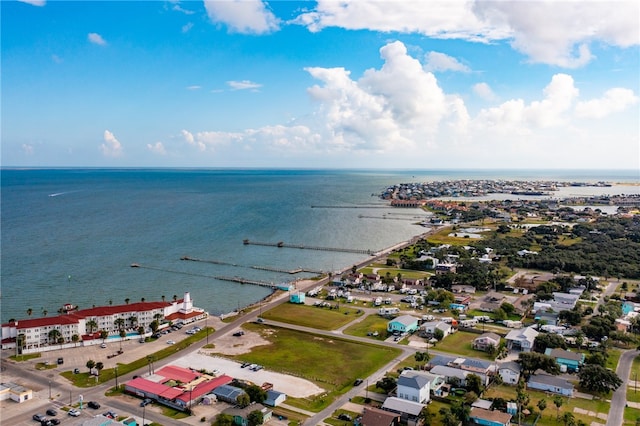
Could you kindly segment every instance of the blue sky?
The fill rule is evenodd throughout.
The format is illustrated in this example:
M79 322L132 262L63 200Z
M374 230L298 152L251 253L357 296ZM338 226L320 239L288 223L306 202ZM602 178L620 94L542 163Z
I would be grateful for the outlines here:
M0 1L2 32L2 166L176 167L399 168L591 168L640 170L640 4L636 1L367 1L158 1L28 1Z

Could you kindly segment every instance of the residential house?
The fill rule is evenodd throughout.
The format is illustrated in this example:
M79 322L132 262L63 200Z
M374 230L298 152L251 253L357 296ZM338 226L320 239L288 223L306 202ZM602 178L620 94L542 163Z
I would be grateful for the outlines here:
M410 370L406 370L402 372L397 381L397 387L396 396L399 398L420 403L426 404L430 401L431 382L430 377L425 376L422 372Z
M535 337L540 333L532 327L528 327L526 328L513 330L508 333L505 338L507 344L507 348L510 350L526 352L531 352L533 348Z
M239 396L247 393L242 389L234 386L228 385L223 385L214 389L212 393L221 401L227 402L233 404L237 404L237 400Z
M448 372L449 376L445 377L457 377L462 381L466 376L459 373L453 374L447 370L437 369L434 370L435 367L446 367L462 371L468 373L467 375L471 373L478 375L484 385L488 385L490 376L495 370L495 365L489 361L472 358L452 357L442 355L438 355L431 359L427 365L431 372L435 374L442 374L441 371Z
M444 365L438 365L431 368L430 373L444 377L446 382L451 384L455 384L459 386L465 386L466 382L466 377L471 373L467 371L462 370L458 368L451 367Z
M500 343L500 337L497 333L487 332L474 339L472 345L473 349L484 351L486 351L491 347L497 349Z
M361 421L360 422L361 426L398 426L400 423L400 415L396 413L372 407L367 407L365 406Z
M434 336L437 329L441 330L443 333L443 338L454 332L454 330L451 324L446 323L442 321L432 321L426 322L421 324L420 328L422 333L426 336L430 337Z
M263 405L258 403L252 403L246 407L242 408L235 407L224 410L223 413L233 416L233 424L240 426L249 426L248 415L255 411L260 411L263 416L263 424L271 420L272 415L272 411Z
M387 331L391 332L410 333L415 332L418 328L418 319L410 315L402 315L388 322L387 327Z
M24 402L33 398L33 394L32 390L11 382L4 382L0 384L0 401L10 399L16 402L20 403Z
M534 374L529 379L527 383L528 388L546 391L570 397L573 396L574 386L568 381L559 377L545 374Z
M545 355L552 357L558 364L563 371L566 367L566 371L572 372L576 372L583 364L585 360L585 355L582 353L574 352L566 350L559 348L547 348L545 351Z
M512 415L510 414L495 410L489 410L481 408L473 407L470 412L470 420L479 425L488 426L509 426L511 421Z
M520 364L514 361L509 361L498 364L498 372L504 384L516 385L520 379L521 368Z
M266 398L263 404L273 407L275 407L283 403L286 399L287 395L284 393L276 391L271 389L272 390L267 390L266 394Z
M421 412L425 405L420 403L415 402L395 397L389 397L385 399L381 409L400 415L401 421L409 426L417 426L422 423L419 417Z

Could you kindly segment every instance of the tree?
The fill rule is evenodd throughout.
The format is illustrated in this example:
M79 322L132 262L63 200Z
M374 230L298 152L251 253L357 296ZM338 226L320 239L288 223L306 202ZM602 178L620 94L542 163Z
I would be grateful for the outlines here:
M48 342L52 342L56 343L61 336L61 335L60 331L56 329L53 329L49 331L48 336Z
M97 362L95 365L95 367L98 371L98 375L99 375L101 370L104 368L104 364L101 362Z
M251 412L247 415L248 426L257 426L262 424L264 419L263 417L263 413L259 410L255 410Z
M509 316L515 313L515 306L507 302L503 302L500 306L500 310L501 309L505 312L507 316Z
M567 347L566 341L563 336L558 334L552 333L541 333L535 337L534 344L534 349L539 352L544 353L547 348L559 348L566 349Z
M482 391L482 380L479 375L473 374L469 374L466 378L466 383L465 387L469 392L473 392L477 395L480 395Z
M381 389L387 394L396 388L397 384L396 379L395 379L391 377L385 377L380 380L381 381L376 382L376 387Z
M150 328L154 334L155 334L158 329L159 325L157 321L155 320L149 324L149 326Z
M121 329L119 333L120 338L121 336L120 345L120 350L122 350L122 342L127 335L125 330L123 329Z
M77 334L73 334L71 339L73 343L74 343L76 347L77 346L77 342L80 340L80 336Z
M267 397L266 391L257 385L254 384L249 386L244 389L249 396L251 402L261 403L265 401Z
M28 316L30 317L32 315L33 311L33 309L32 308L28 308L27 311Z
M605 394L610 391L614 391L622 385L623 381L617 376L615 372L611 371L600 365L594 364L587 364L581 368L578 374L580 381L580 385L586 389L595 392Z
M441 421L443 426L459 426L460 421L459 421L449 408L443 408L445 407L441 408L440 407L439 413L441 416Z
M114 326L119 330L123 330L124 329L125 321L123 318L117 318L114 322Z
M95 366L96 365L95 361L94 361L90 359L86 362L86 366L89 370L91 373L91 371Z
M557 396L554 396L553 401L554 405L557 407L557 417L555 418L559 419L560 415L559 414L560 407L564 404L564 400L563 399L560 395L556 395Z
M106 340L109 335L109 333L105 330L101 330L100 333L100 337L103 341L103 343L105 339Z
M243 408L248 406L250 404L250 400L249 396L245 393L243 393L239 395L236 400L239 406Z
M554 359L546 355L534 352L521 352L518 361L521 366L523 375L528 378L537 370L541 369L552 375L556 375L560 374L560 370L559 366Z
M130 298L125 298L125 303L128 305L130 301Z
M434 338L439 341L441 341L444 337L444 333L442 329L436 328L434 331Z
M540 411L541 415L541 417L543 412L547 407L547 403L545 399L543 399L545 398L541 399L537 402L537 406Z
M132 316L128 318L130 325L133 329L138 322L138 318L136 316Z
M565 426L572 426L576 425L575 416L570 412L566 412L562 415L561 420Z
M142 336L144 335L145 331L144 327L142 326L138 327L138 331L137 329L139 335Z
M234 421L234 419L232 415L222 413L217 415L216 420L214 424L216 426L232 426Z
M92 319L92 320L87 321L86 326L87 326L89 330L89 334L92 334L94 330L98 328L98 325L96 321Z

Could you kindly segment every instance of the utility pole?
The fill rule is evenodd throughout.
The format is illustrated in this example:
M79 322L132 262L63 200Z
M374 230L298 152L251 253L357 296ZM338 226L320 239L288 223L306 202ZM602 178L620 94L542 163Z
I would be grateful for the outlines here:
M51 391L51 382L49 379L49 400L53 399L52 398Z
M118 369L116 365L114 369L115 373L115 382L116 392L119 388L118 383Z

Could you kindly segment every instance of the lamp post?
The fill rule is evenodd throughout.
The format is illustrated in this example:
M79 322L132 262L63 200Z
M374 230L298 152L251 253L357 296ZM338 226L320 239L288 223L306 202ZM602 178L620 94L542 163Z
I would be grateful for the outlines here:
M49 385L49 399L51 400L52 397L51 392L51 383L50 379L48 383Z
M143 408L143 417L142 426L146 425L145 424L146 409L146 405L144 405Z
M636 393L637 389L637 371L634 371L634 393Z

